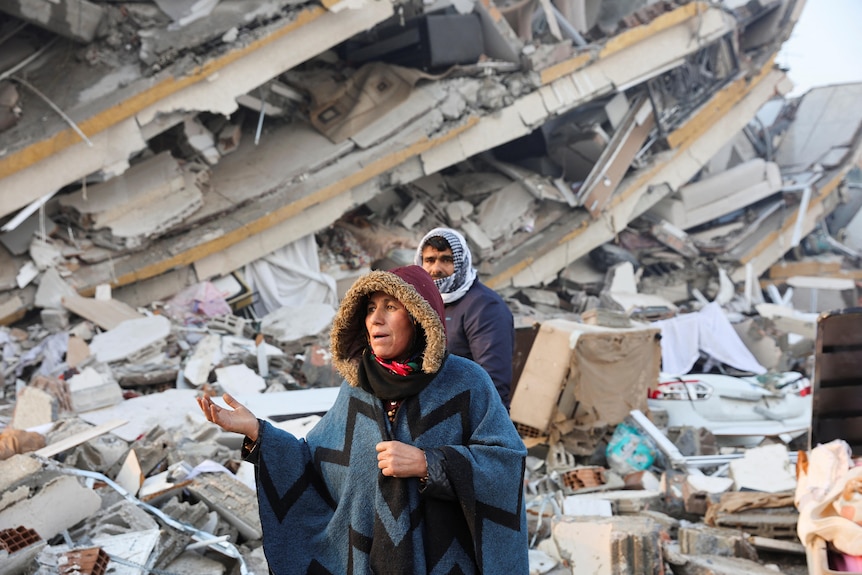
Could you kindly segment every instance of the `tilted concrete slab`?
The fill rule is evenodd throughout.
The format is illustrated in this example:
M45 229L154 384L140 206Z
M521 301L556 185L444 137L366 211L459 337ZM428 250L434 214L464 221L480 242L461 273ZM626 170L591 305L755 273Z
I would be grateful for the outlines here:
M185 73L181 70L169 69L149 78L142 78L75 111L72 116L93 145L83 141L76 131L66 125L39 141L19 143L0 159L0 186L5 191L0 197L0 217L12 213L41 197L102 169L119 173L123 172L130 156L146 147L141 127L153 122L157 117L181 110L208 111L227 115L237 109L236 97L246 93L281 73L321 53L342 41L377 24L393 14L393 4L387 0L370 0L357 9L343 9L333 13L317 5L304 9L291 19L285 19L270 27L267 34L246 45L238 47Z
M49 481L26 500L18 502L0 512L0 529L9 529L23 525L33 529L44 539L49 539L69 528L98 511L101 505L101 498L95 491L83 485L75 476L60 476Z
M644 80L734 29L735 21L721 10L693 4L679 8L647 25L630 30L608 41L598 54L574 58L565 70L556 69L550 76L543 71L542 80L550 91L538 98L534 93L519 99L512 105L485 116L472 116L459 125L444 126L430 139L426 129L408 130L398 134L399 145L380 145L358 155L350 154L308 180L286 188L274 182L268 185L279 190L251 206L238 207L230 221L221 220L200 226L180 244L173 242L163 247L156 243L148 253L89 267L76 275L77 288L86 294L95 284L110 281L119 286L156 276L175 267L194 263L199 279L222 275L301 237L329 225L350 209L372 198L385 185L405 182L430 174L527 133L552 116L546 104L555 98L554 115L566 112L589 100L630 83ZM647 51L655 64L638 69L631 61ZM698 30L697 41L690 41L693 28ZM223 163L231 161L234 155L225 158ZM397 170L399 177L389 177Z
M678 187L689 181L717 151L748 123L762 104L774 96L775 92L790 89L784 72L773 68L771 60L752 78L740 77L712 97L690 120L669 136L678 142L678 147L658 155L651 166L632 175L624 181L602 218L591 224L587 214L579 213L547 230L495 264L485 281L497 290L507 286L521 287L540 284L554 277L560 270L605 242L610 241L634 219L667 195L670 189Z

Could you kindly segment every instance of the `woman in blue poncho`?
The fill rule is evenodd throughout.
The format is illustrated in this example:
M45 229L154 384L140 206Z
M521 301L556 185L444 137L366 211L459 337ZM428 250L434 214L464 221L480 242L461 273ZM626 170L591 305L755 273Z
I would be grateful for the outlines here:
M407 266L387 272L374 271L358 279L345 296L333 322L331 344L333 363L345 380L333 406L303 441L260 420L227 394L225 400L231 409L223 409L204 396L198 400L207 418L227 430L246 435L242 455L257 465L257 488L266 558L273 573L386 574L498 573L507 575L528 573L527 533L523 497L523 474L526 451L487 373L476 363L447 353L443 301L431 277L420 266Z

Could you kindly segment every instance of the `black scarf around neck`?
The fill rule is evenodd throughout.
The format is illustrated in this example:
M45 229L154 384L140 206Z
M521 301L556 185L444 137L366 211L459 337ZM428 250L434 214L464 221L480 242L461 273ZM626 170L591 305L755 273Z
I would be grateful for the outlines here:
M359 378L360 386L380 399L389 400L401 400L415 395L421 392L435 377L436 373L430 374L419 371L405 376L398 375L391 372L377 362L367 348L362 355L362 359L359 365Z

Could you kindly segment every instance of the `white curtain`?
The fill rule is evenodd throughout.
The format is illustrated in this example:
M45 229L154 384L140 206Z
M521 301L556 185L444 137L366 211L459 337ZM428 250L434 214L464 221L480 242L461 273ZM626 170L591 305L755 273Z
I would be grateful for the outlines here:
M247 265L244 271L246 279L252 290L257 292L259 296L254 305L254 310L258 317L262 317L285 306L298 307L306 304L321 303L337 307L338 303L336 282L334 278L320 271L318 250L313 233L281 248Z

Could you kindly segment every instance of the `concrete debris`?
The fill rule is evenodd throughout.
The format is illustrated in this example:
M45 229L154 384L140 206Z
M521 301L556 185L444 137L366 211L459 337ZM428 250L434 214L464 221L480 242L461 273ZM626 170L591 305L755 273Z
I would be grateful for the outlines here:
M505 297L518 325L511 416L529 451L525 483L533 573L759 573L771 562L786 573L827 572L833 561L860 554L820 523L808 496L787 498L860 455L854 385L852 309L859 305L862 256L862 83L821 87L795 98L774 57L791 33L805 2L777 0L704 2L664 1L308 2L304 0L43 3L1 1L3 46L0 90L0 399L0 571L11 573L104 572L267 573L251 471L240 460L241 438L229 437L202 420L194 396L231 394L261 417L302 438L334 402L340 379L331 364L328 330L339 301L357 276L410 263L426 229L451 225L467 238L480 279ZM851 440L839 467L805 454L818 440ZM841 323L840 336L822 334L830 321Z

